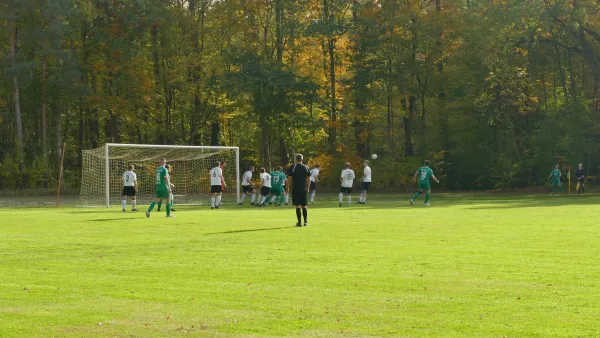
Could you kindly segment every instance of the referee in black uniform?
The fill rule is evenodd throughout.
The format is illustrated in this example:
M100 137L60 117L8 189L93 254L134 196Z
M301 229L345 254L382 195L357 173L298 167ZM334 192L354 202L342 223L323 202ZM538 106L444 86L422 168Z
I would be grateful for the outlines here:
M308 226L307 217L307 198L308 188L310 184L310 171L308 167L302 163L303 161L303 154L297 154L295 158L295 163L288 169L287 174L288 178L287 182L288 190L289 192L291 185L292 201L296 207L297 227L302 227L301 219L302 215L304 219L304 226Z

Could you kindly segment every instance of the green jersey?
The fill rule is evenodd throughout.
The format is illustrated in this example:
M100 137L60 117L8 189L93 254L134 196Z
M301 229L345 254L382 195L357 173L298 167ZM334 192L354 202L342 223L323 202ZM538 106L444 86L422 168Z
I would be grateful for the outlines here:
M271 173L272 181L272 189L281 189L284 181L286 180L286 175L281 172L276 171Z
M163 166L161 166L156 169L156 179L155 183L158 187L158 185L162 185L166 186L167 184L167 178L169 177L168 170Z
M422 167L418 169L416 173L418 176L419 183L429 183L429 181L432 177L434 174L432 170L428 167Z
M554 169L551 174L553 181L559 181L561 176L561 173L559 169Z

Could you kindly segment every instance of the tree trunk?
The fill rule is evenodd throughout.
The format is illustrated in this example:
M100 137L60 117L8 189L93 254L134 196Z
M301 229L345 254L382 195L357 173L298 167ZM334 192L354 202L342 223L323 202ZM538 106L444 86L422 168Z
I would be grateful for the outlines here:
M288 152L284 137L280 135L279 142L280 164L283 166L284 166L289 163L289 159Z
M47 65L47 59L44 55L41 59L41 84L42 88L41 103L41 124L42 132L41 130L42 140L42 149L43 157L47 164L47 153L48 155L47 146L47 81L46 77ZM47 185L47 177L45 177L45 188ZM47 169L44 176L48 175Z
M14 24L9 22L9 41L11 57L11 65L15 74L13 77L13 91L15 103L15 119L17 130L17 147L19 162L19 169L24 170L23 134L22 125L22 119L20 105L20 95L19 84L17 76L15 56L17 48L16 46L17 40L17 29Z
M211 138L210 145L213 146L219 146L220 144L221 129L220 122L217 117L217 119L211 124Z
M329 67L330 78L331 98L329 136L329 148L330 154L335 154L337 150L337 114L336 107L337 109L336 90L335 57L335 39L329 37L328 41Z
M417 99L413 94L409 98L409 102L407 112L407 116L403 117L403 123L405 135L404 154L405 157L413 156L414 154L412 138L412 131L413 127L412 123L416 108L416 103ZM406 106L406 103L404 101L403 106Z

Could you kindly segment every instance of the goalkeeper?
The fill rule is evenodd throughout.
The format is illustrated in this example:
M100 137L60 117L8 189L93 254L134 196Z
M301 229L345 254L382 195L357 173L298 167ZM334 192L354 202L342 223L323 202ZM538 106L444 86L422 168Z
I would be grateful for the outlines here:
M558 187L560 189L561 194L563 191L562 186L560 180L561 176L561 172L559 168L559 165L557 164L554 169L551 173L548 179L552 178L553 192L553 194L556 193Z

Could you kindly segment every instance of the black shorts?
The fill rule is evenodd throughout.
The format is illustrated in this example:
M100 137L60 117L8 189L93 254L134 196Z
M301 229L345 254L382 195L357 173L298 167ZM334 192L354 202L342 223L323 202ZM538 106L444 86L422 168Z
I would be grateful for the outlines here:
M350 188L345 187L341 187L340 192L343 193L351 194L352 190L351 186Z
M125 186L123 187L122 196L127 196L132 197L136 196L136 191L134 187L132 186Z
M579 179L578 181L580 184L584 184L585 182L585 178L581 178L583 179Z
M253 186L247 185L243 185L242 188L242 192L245 193L254 193L255 190Z
M302 206L306 206L308 205L307 201L308 203L307 195L305 191L297 191L293 190L292 193L292 201L293 205L298 206L298 205Z
M221 185L211 185L211 193L222 193L223 190Z
M311 191L315 191L316 189L316 182L311 181L309 190Z
M363 182L361 188L362 191L368 191L369 187L371 183L372 182Z
M262 188L261 186L261 195L264 196L268 196L270 193L271 189L272 188L263 186Z

